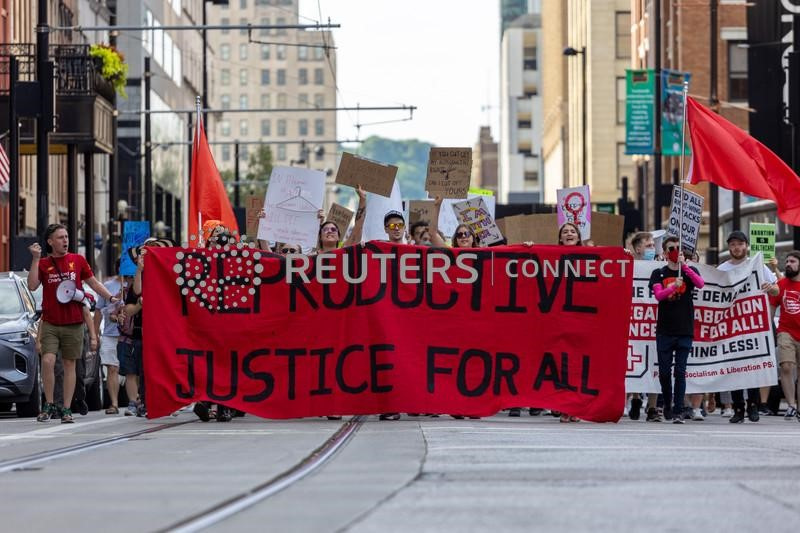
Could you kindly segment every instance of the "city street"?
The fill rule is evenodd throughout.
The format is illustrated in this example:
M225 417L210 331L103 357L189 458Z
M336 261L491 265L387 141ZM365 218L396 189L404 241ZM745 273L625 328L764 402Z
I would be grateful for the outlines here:
M773 531L794 531L800 512L797 496L800 485L800 424L777 417L763 417L760 423L731 424L717 413L700 422L687 422L684 426L625 420L618 424L563 424L551 416L508 418L505 413L479 420L403 416L400 422L379 422L375 416L340 422L321 419L274 421L247 416L226 424L198 422L191 411L153 421L91 413L72 426L7 418L0 420L0 509L5 530L45 531L60 528L102 531L212 530L217 531L629 531L646 529L652 531L755 529ZM151 431L49 459L43 453L143 431ZM320 461L332 447L335 451L326 462ZM221 510L229 515L221 518L209 513Z

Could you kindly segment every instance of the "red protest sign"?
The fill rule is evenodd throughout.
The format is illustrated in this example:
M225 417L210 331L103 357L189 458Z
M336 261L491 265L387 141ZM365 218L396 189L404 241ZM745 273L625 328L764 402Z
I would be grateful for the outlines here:
M149 417L163 416L192 401L207 400L269 418L404 412L431 412L486 416L510 406L531 405L556 409L587 420L614 421L622 414L631 298L632 264L620 248L569 249L557 246L513 247L457 251L372 242L311 258L281 259L262 255L258 250L155 249L148 256L143 301L159 303L144 308L144 349Z

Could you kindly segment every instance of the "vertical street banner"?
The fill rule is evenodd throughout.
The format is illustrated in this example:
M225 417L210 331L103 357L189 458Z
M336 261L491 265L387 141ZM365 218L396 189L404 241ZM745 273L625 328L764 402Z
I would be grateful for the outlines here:
M777 381L776 349L774 343L771 315L767 297L759 288L764 283L762 257L758 254L730 271L720 271L711 266L695 264L706 285L694 291L694 340L687 366L687 394L726 391L774 385ZM665 266L665 262L649 261L635 261L633 291L627 359L626 392L660 392L656 345L656 332L658 305L648 286L653 270Z
M761 253L765 263L775 257L775 242L776 228L774 223L759 223L751 222L749 225L750 255Z
M386 242L370 242L310 257L299 253L280 258L240 244L218 249L156 248L145 256L143 351L149 417L160 417L194 401L211 401L267 418L285 418L401 412L451 413L486 417L508 407L527 405L552 408L589 421L617 421L624 410L625 355L631 300L632 261L620 247L511 246L463 250L396 245Z
M316 247L319 228L318 211L322 208L324 199L325 177L323 172L299 167L273 167L264 202L265 217L259 220L258 238L274 242L300 244L306 252Z
M661 101L662 117L661 125L662 145L662 154L666 156L680 156L683 136L683 115L684 111L683 92L683 86L684 80L689 81L691 74L682 72L664 69L662 73ZM685 146L685 155L691 155L691 150L688 141Z
M123 227L122 252L120 263L120 275L127 276L133 276L136 270L136 266L131 259L128 250L141 244L150 236L150 225L148 221L124 221Z
M578 187L559 189L557 191L557 202L558 228L568 222L575 224L580 229L582 241L591 238L591 215L590 190L588 185Z
M656 78L653 68L643 70L626 70L626 136L625 155L650 155L655 153L655 118Z
M681 247L690 252L695 252L697 249L697 243L699 236L704 200L702 196L674 184L673 189L672 202L667 233L671 235L679 236L681 240ZM683 192L683 198L681 202L681 189ZM682 220L681 219L681 211L683 211Z

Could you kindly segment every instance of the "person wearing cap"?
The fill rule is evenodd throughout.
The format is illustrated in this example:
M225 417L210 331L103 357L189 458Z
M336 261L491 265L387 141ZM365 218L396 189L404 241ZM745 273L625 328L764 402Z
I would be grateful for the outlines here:
M405 244L405 221L402 213L398 211L393 210L386 213L384 217L384 228L388 237L388 242L396 244Z
M42 252L39 242L29 246L32 259L27 279L28 288L34 292L41 284L43 288L42 319L38 338L41 348L41 374L46 402L37 418L42 423L60 415L61 423L73 423L71 406L76 382L76 361L82 357L83 343L84 305L76 301L60 302L57 289L64 281L71 281L75 289L83 291L82 283L86 283L99 294L110 301L117 300L95 277L85 258L69 251L69 236L66 227L60 224L52 224L47 227L44 237L46 242L48 255L45 260L40 260ZM60 351L64 369L63 386L63 397L64 407L60 413L54 402L56 355ZM96 349L97 335L91 331L92 350Z
M748 237L743 231L735 230L729 234L727 241L730 258L717 267L719 271L730 271L747 260L749 241ZM747 390L747 417L752 423L760 420L759 407L761 395L759 388L752 388ZM733 423L743 423L745 419L744 390L731 391L734 412L729 421ZM766 265L762 265L762 276L764 281L769 284L774 284L777 280L775 275Z

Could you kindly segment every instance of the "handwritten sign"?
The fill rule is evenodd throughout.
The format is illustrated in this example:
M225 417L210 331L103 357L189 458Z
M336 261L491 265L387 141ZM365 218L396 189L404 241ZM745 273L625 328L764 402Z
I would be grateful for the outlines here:
M327 216L326 221L330 221L335 222L339 230L339 234L343 241L351 221L354 215L354 212L334 202L331 206Z
M702 213L704 200L703 196L692 192L684 188L682 202L680 194L681 187L673 185L672 206L671 204L669 225L666 231L671 235L679 236L679 225L681 228L681 247L690 252L694 252L697 248L697 243L699 235L699 231L702 220ZM681 210L683 210L682 225L681 224Z
M299 244L306 250L310 250L316 245L319 228L317 213L323 204L325 181L324 172L297 167L273 167L264 203L265 217L259 220L258 238L275 242Z
M129 255L128 250L141 244L150 236L150 226L148 221L125 221L123 227L123 251L120 263L120 275L127 276L135 276L136 266L132 261Z
M372 192L385 197L390 197L398 168L394 166L344 152L339 165L335 181L337 183L351 186L355 188L360 184L365 191Z
M589 185L584 186L557 190L557 202L558 226L560 227L565 223L569 222L575 224L580 230L582 241L591 238L591 211L590 194Z
M470 181L472 162L472 148L431 148L429 156L428 169L426 181L426 188L430 196L439 196L443 198L453 198L462 199L467 197Z
M263 206L263 199L256 195L250 195L245 198L246 216L246 233L248 237L252 237L258 234L259 218L259 213Z
M420 221L431 222L434 208L434 200L411 200L407 202L409 217L409 225L413 225L415 223Z
M503 236L490 213L486 203L481 195L477 197L453 204L453 209L456 216L460 223L467 224L471 227L478 237L481 245L489 245L503 240Z

